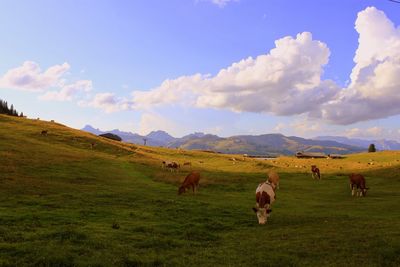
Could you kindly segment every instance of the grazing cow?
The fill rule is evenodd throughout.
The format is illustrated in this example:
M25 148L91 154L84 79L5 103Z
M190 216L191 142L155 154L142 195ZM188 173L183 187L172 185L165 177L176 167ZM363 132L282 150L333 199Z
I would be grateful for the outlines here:
M48 131L46 130L42 130L41 133L41 135L47 135L48 133Z
M270 172L269 170L268 177L267 181L272 184L274 191L276 187L278 190L279 188L279 176L275 171L271 170Z
M172 172L173 171L178 171L180 168L180 164L176 162L172 161L163 161L162 163L162 167L166 169L168 169Z
M259 224L265 224L272 211L271 208L272 203L274 202L276 198L274 188L272 184L267 181L268 182L260 183L256 190L256 207L253 207L253 211L256 213L258 220Z
M356 194L358 196L366 196L366 193L369 188L366 187L366 182L364 176L360 174L351 174L349 178L350 178L350 188L352 192L352 196L354 196ZM356 191L357 188L357 193Z
M196 194L196 189L199 187L200 173L195 171L191 171L186 177L182 184L179 188L178 191L178 195L179 195L185 192L188 188L192 187L193 193L194 194Z
M315 165L313 165L311 166L312 178L320 180L321 178L320 172L319 168Z

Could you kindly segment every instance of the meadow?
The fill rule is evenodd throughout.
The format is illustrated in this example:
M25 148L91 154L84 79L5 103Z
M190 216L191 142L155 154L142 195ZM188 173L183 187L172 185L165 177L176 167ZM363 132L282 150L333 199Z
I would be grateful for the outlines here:
M282 157L272 160L245 159L240 155L229 155L176 149L156 148L127 144L102 138L55 123L0 115L0 266L400 266L400 151L390 151L349 155L344 159L297 159L293 157ZM259 225L252 209L255 203L255 190L258 184L266 179L266 174L272 168L280 174L281 181L273 211L266 225ZM199 170L202 176L198 194L177 195L178 186L190 170ZM352 197L347 177L353 171L365 175L369 189L366 197ZM161 168L161 160L191 161L192 166L183 166L179 172L169 172ZM310 167L314 163L321 169L322 181L311 179ZM43 129L48 130L48 136L40 134ZM91 150L91 142L97 143Z

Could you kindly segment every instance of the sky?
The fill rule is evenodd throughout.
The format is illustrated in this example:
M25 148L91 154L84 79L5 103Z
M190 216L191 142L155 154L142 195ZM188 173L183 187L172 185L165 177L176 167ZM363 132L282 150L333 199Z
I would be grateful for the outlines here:
M88 124L103 130L117 129L143 134L156 130L164 130L176 137L195 132L204 132L222 136L275 133L305 137L337 135L355 138L400 140L400 4L385 0L320 0L145 0L58 0L0 0L0 98L12 104L30 118L53 120L78 129Z

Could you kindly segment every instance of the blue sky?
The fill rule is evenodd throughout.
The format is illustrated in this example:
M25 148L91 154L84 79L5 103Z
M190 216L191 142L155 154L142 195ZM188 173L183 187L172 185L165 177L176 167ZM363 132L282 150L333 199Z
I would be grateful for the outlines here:
M115 128L144 134L157 129L165 130L176 136L181 136L197 130L224 136L239 134L258 134L276 132L307 137L322 135L344 135L354 137L400 139L400 110L396 106L399 102L400 74L399 62L400 24L400 5L385 0L367 1L360 0L332 1L237 0L233 1L209 0L83 1L12 1L2 0L0 6L0 96L32 118L53 119L75 128L82 128L86 123L106 130ZM358 31L353 27L358 20ZM356 51L359 55L355 61Z

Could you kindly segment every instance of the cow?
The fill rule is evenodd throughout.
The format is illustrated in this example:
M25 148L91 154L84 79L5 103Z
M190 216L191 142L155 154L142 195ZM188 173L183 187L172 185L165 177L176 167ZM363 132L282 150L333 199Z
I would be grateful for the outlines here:
M366 196L367 190L370 188L366 187L366 182L364 176L360 174L353 174L355 173L351 174L349 178L350 180L350 188L352 192L352 196L354 196L356 194L358 196ZM357 188L357 193L356 191Z
M256 190L256 205L253 209L257 216L259 224L265 224L272 211L271 208L272 203L276 200L275 191L273 185L267 181L263 183L259 184Z
M267 181L274 187L274 191L276 187L278 190L279 188L279 176L275 171L271 170L270 172L269 170L268 177Z
M181 185L178 190L178 195L179 195L185 192L188 188L192 187L193 193L194 194L196 194L196 191L199 186L200 174L199 172L193 171L187 175L185 179Z
M48 134L48 130L42 130L41 133L41 135L47 135Z
M312 165L311 167L312 177L313 179L317 179L320 180L321 178L320 172L319 168L315 165Z
M191 162L184 162L183 165L186 166L192 166Z
M162 167L166 169L169 169L171 172L175 170L176 171L178 171L180 168L180 164L176 162L172 161L163 161L162 163Z
M93 148L97 145L95 144L97 143L93 142L89 145L91 145L91 149L95 149Z

